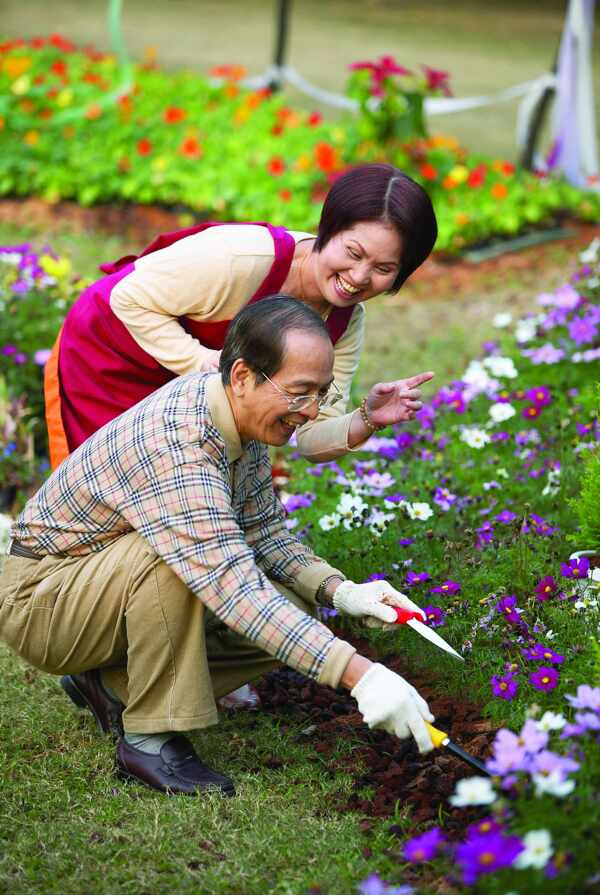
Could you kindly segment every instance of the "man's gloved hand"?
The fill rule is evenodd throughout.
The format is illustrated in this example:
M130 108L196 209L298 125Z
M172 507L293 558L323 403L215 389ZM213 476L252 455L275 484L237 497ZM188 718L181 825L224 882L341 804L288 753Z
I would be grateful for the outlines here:
M425 619L425 613L405 595L396 590L386 581L380 580L359 584L346 580L337 587L333 596L333 604L334 608L352 616L359 617L369 616L378 619L382 622L390 624L396 622L396 614L391 607L394 605L411 611L420 613Z
M377 662L371 666L351 691L351 695L357 700L359 710L369 728L383 729L403 740L412 734L421 753L429 752L434 747L424 720L431 723L435 720L425 701L414 688L403 678Z

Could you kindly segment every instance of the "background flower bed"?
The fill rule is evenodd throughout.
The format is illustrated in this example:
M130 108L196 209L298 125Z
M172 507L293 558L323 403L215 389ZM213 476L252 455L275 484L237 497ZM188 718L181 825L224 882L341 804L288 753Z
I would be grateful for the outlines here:
M151 66L120 69L113 58L89 50L81 52L58 34L48 38L9 42L0 47L0 195L40 195L51 201L72 197L84 204L118 200L181 205L203 216L224 219L265 219L303 229L315 229L322 199L331 179L341 170L360 161L385 160L396 163L422 183L431 193L441 225L437 250L455 253L494 234L513 234L528 226L552 222L565 211L587 221L600 218L600 195L579 191L562 181L540 179L505 162L469 154L450 138L438 137L391 144L384 149L366 137L358 119L350 118L337 125L322 121L320 116L291 109L280 96L241 90L237 82L242 72L234 66L222 67L220 84L188 73L169 75Z

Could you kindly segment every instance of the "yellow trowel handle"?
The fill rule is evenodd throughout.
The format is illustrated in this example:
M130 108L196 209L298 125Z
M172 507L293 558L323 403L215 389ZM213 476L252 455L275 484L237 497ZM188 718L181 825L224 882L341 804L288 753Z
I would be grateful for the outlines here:
M432 725L427 722L425 722L428 731L430 736L433 743L436 748L440 748L442 746L447 744L449 740L448 734L436 728Z

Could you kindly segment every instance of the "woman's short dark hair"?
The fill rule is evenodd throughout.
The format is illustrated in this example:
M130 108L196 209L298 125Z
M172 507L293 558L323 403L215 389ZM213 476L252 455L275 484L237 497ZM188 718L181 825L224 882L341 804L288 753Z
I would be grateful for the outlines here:
M242 359L256 374L257 383L265 380L260 371L271 377L281 368L285 359L287 334L293 330L309 331L323 337L331 344L329 334L323 320L312 308L289 295L279 293L268 297L246 306L235 315L227 332L220 358L219 369L224 385L230 384L231 370L236 359Z
M333 236L362 221L379 221L394 227L402 238L403 246L400 268L397 276L389 291L396 292L404 282L427 258L434 246L437 236L437 222L431 201L424 189L407 175L392 165L380 163L358 166L345 173L334 182L324 202L314 251L321 251Z

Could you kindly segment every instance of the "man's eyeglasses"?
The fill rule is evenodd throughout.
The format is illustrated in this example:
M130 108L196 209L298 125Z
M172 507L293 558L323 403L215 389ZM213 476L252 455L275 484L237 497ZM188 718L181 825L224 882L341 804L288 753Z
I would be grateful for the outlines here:
M319 408L326 406L332 406L341 400L343 396L341 391L334 382L331 383L330 390L325 394L295 395L284 389L274 382L260 369L261 375L287 400L289 412L300 412L309 407L312 403L316 402Z

